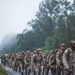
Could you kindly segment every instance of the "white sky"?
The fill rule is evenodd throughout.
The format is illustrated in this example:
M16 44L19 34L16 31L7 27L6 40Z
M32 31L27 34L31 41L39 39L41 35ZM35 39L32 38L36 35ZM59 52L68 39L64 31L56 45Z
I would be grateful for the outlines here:
M19 33L23 31L24 28L25 30L27 22L31 20L33 18L34 18L35 13L38 9L39 3L43 0L0 0L0 43L2 39L6 34L11 33Z
M27 26L26 27L27 22L31 20L33 17L34 19L34 16L35 14L38 9L39 3L43 0L0 0L0 41L1 43L2 39L6 34L11 33L19 33L23 31L23 28L24 30ZM72 1L74 0L69 0Z

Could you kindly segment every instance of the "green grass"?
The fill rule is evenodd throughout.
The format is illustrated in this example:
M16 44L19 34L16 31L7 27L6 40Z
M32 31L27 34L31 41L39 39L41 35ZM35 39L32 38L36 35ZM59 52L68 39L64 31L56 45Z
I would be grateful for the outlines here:
M0 64L0 75L8 75L5 69L3 69L3 68Z

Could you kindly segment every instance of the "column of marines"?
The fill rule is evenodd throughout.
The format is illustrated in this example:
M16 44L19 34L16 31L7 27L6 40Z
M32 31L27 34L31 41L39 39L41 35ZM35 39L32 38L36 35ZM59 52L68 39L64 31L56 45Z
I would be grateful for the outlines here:
M42 52L41 49L37 49L33 52L28 51L26 52L22 51L17 53L14 53L16 52L7 54L1 56L1 61L2 65L7 66L13 69L13 71L16 71L21 72L21 75L75 75L75 41L73 40L70 41L70 46L68 49L65 44L65 43L60 44L60 45L59 49L55 50L50 50L50 52L46 51L47 52Z

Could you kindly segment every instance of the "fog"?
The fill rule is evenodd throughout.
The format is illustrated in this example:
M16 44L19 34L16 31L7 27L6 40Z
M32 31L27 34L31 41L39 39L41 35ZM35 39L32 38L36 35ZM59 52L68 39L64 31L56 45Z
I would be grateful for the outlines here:
M22 29L29 28L26 24L27 24L27 22L31 20L33 18L35 18L35 16L34 16L36 12L38 9L39 3L43 0L0 0L0 44L2 40L5 35L9 33L17 33L15 34L20 33L24 30Z
M11 52L12 47L14 49L15 46L13 46L17 44L17 40L16 37L17 39L17 34L12 33L10 34L6 34L2 41L2 42L0 46L0 54L5 53L10 51Z

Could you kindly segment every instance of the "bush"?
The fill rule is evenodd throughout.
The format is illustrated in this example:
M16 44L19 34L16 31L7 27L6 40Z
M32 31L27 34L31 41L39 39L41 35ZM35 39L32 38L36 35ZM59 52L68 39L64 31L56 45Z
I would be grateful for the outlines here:
M8 75L5 69L3 69L3 68L0 64L0 75Z

